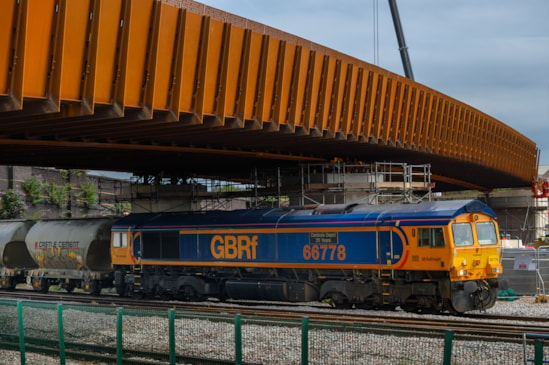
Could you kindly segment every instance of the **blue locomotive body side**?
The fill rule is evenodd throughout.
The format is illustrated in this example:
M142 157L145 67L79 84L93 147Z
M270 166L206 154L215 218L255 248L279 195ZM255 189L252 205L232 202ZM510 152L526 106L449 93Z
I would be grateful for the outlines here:
M266 263L279 265L288 264L352 264L356 265L379 264L379 256L385 256L389 254L390 244L385 245L380 255L376 255L376 232L371 231L359 232L349 232L323 231L313 231L278 233L232 233L228 231L223 231L211 233L189 233L181 231L179 243L180 247L180 260L192 262L231 263L247 263L251 264ZM392 254L397 257L401 257L403 250L403 239L393 232ZM389 242L391 233L382 231L381 235Z
M229 226L221 228L207 229L168 227L164 228L154 227L147 227L136 228L134 232L140 232L134 241L135 255L140 258L142 263L161 261L193 265L197 263L219 265L242 264L246 263L254 265L264 263L272 265L285 265L300 264L305 265L330 264L353 265L369 265L385 263L388 255L398 260L402 255L406 241L404 235L398 231L392 232L381 227L361 225L350 225L340 226L331 224L312 227L302 226L290 228L248 228ZM178 249L170 248L169 252L147 249L152 245L150 241L155 232L178 232ZM158 239L153 245L158 246ZM161 246L166 247L168 243Z
M247 264L257 265L266 264L283 267L297 264L303 267L340 265L346 268L364 267L370 265L396 265L405 255L409 240L400 227L423 225L438 226L447 224L455 216L472 209L493 215L491 209L475 201L445 201L416 204L374 205L355 205L350 213L315 214L313 210L299 209L283 209L220 211L203 213L133 214L115 224L112 229L137 233L134 238L134 255L143 265L156 263L189 265L202 264L240 266Z

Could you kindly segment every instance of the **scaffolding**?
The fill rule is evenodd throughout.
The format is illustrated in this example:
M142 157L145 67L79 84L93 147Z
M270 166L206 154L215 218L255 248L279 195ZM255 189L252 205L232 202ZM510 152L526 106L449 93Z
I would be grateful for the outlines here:
M384 162L378 162L371 164L348 164L340 162L329 164L303 164L300 168L301 185L300 196L300 205L340 203L346 204L355 203L380 204L393 203L415 203L425 200L431 200L434 184L431 180L430 164L414 165L404 163Z
M372 204L405 203L415 203L425 200L431 200L433 184L431 180L430 165L412 165L404 163L380 162L369 164L348 164L341 162L320 164L303 164L284 169L264 170L254 169L245 181L229 181L220 177L192 177L184 179L175 179L168 177L140 177L131 185L130 194L133 201L145 210L164 209L172 210L181 209L201 211L208 210L226 210L294 205L349 204L355 203ZM163 200L163 205L153 202Z

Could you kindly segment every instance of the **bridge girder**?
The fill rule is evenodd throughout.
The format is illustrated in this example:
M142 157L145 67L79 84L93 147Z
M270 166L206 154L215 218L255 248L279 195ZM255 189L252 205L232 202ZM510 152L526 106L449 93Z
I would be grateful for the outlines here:
M399 75L279 30L188 0L0 0L0 163L141 172L170 171L185 173L206 173L247 174L252 167L281 165L290 163L328 161L336 157L367 162L386 160L431 164L433 173L447 186L476 186L483 188L527 186L536 173L538 150L533 142L505 124L461 102Z

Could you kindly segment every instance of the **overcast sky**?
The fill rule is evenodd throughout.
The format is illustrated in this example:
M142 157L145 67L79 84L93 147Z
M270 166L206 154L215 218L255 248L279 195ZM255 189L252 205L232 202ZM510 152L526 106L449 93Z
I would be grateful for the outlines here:
M397 4L414 75L416 81L466 103L496 118L534 141L541 151L541 164L549 165L549 0L399 0ZM207 0L199 2L282 30L374 64L399 74L404 74L395 32L387 0Z

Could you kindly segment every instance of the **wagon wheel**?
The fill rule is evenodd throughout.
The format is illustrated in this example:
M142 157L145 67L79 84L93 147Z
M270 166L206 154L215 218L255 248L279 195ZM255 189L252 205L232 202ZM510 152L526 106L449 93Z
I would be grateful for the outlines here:
M85 283L85 288L87 292L89 292L90 295L95 296L99 296L101 291L101 282L97 280L89 280L91 281Z
M47 279L34 277L33 279L32 277L32 286L35 291L42 293L47 293L49 289L49 285Z
M76 282L75 284L74 280L69 280L66 284L65 282L64 288L69 294L73 292L76 287Z
M2 278L2 286L6 289L10 291L11 291L15 290L16 286L16 283L14 278L12 277L4 277L6 278Z

